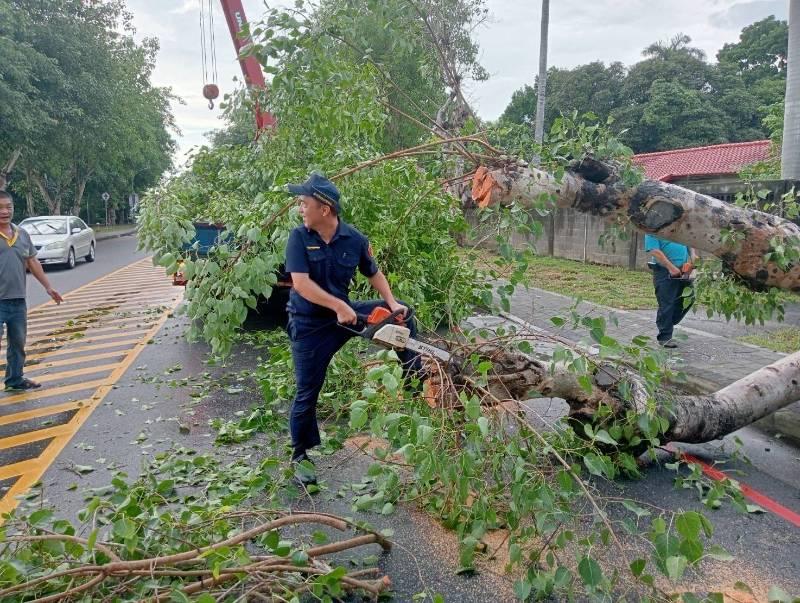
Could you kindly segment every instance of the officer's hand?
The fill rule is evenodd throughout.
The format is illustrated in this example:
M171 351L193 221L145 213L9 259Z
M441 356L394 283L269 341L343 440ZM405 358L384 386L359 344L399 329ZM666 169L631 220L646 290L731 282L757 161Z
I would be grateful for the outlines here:
M336 311L337 317L337 321L341 324L356 324L357 320L357 316L355 311L350 306L343 302L340 307Z
M388 305L391 312L393 313L397 311L402 310L402 312L399 316L399 318L405 318L408 312L408 308L400 303L395 302Z

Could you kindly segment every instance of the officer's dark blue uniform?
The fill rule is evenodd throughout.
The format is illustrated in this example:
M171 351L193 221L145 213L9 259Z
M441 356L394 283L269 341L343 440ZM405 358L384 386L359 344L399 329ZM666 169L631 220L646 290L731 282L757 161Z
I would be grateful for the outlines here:
M324 382L328 366L335 353L354 335L338 325L336 313L328 308L312 303L292 289L287 307L289 317L287 329L291 342L297 386L297 392L291 408L290 427L295 457L321 442L316 417L317 399ZM286 250L286 271L290 273L308 273L310 279L328 293L346 302L359 314L369 314L375 307L387 305L381 300L350 302L349 289L357 268L368 279L380 271L373 258L367 237L340 219L334 237L326 244L317 232L302 225L294 229L290 234ZM420 362L418 355L408 350L398 354L406 371L420 371ZM408 323L412 336L416 336L416 326L412 318Z

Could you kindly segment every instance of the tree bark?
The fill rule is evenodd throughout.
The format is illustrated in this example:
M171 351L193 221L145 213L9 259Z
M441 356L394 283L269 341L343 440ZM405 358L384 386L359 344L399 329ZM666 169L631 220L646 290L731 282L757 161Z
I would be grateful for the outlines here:
M578 380L578 376L565 364L551 362L547 353L536 352L538 343L531 341L535 354L529 355L516 351L512 345L486 344L468 351L492 361L492 369L487 377L488 383L482 391L484 405L493 405L500 401L525 401L534 391L541 396L563 399L569 405L568 419L576 424L592 423L602 405L611 409L614 416L622 419L630 410L638 416L647 413L648 401L655 399L658 415L666 419L670 425L661 438L664 442L704 443L724 437L800 399L800 351L790 355L743 378L712 394L692 396L678 395L665 389L649 392L641 377L631 369L619 365L597 364L591 375L591 391L587 391ZM440 403L453 407L459 405L457 387L449 391L436 381L434 385L440 393ZM468 367L461 372L454 372L451 378L454 385L469 387L481 378L471 375ZM568 342L560 342L564 347L571 347L575 354L586 354ZM626 398L621 395L623 382L630 393Z
M79 179L76 186L76 190L71 215L79 216L82 200L88 180L89 176L87 175L86 177Z
M787 74L783 136L781 160L782 179L800 179L800 2L793 0L789 4L789 28L787 66Z
M61 195L60 191L54 196L50 195L41 177L34 174L33 178L36 185L47 205L49 213L52 215L60 215L61 209Z
M738 275L750 287L757 290L773 287L800 292L800 264L791 265L784 271L776 262L765 260L765 255L772 251L773 239L789 246L797 245L800 240L800 227L789 221L767 213L742 208L671 184L647 180L636 186L628 186L621 181L613 166L592 160L585 160L565 173L560 182L549 173L531 167L520 161L490 170L482 166L477 170L473 180L473 198L479 206L520 204L531 207L544 195L552 199L556 207L571 208L612 221L624 220L638 230L693 247L719 257L726 268Z
M8 175L10 174L21 154L22 148L18 148L14 150L4 166L0 170L0 191L5 191L8 184Z

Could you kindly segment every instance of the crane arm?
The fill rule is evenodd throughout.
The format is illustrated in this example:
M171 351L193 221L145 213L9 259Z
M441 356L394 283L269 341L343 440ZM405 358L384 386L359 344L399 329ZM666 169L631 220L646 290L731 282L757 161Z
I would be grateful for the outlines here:
M241 50L247 45L252 43L252 39L248 36L243 37L239 36L247 21L241 0L220 0L245 81L248 86L265 89L266 84L262 70L256 58L252 56L240 57ZM276 119L271 113L261 110L256 102L255 114L258 131L275 125Z

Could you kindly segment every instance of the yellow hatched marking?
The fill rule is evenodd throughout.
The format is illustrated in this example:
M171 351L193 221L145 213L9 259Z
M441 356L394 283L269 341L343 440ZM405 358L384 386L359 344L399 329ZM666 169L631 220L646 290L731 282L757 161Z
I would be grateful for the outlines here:
M132 267L137 266L145 262L149 262L149 258L145 258L127 266L124 266L116 270L109 273L100 279L106 279L116 275ZM83 291L96 284L99 280L97 280L87 283L73 290L65 296L72 299L75 294ZM37 312L50 307L57 307L57 304L53 300L49 300L33 308L28 312Z
M0 438L0 450L11 448L31 443L64 435L71 432L71 426L67 423L62 425L35 430L3 438Z
M126 300L125 303L108 306L103 306L103 302L99 301L83 310L74 312L72 307L63 312L45 315L36 320L28 320L28 328L49 324L63 324L68 321L77 322L95 322L99 319L121 313L129 313L131 309L137 309L144 311L149 307L165 305L173 301L174 296L154 299L142 295L132 300ZM90 307L104 309L89 310Z
M4 480L13 477L22 475L35 469L39 463L39 459L37 458L14 463L0 467L0 480ZM10 492L10 489L9 491L0 503L0 508Z
M177 288L169 284L128 283L127 285L121 285L104 289L88 291L77 297L64 296L64 305L58 307L62 311L66 311L72 308L76 309L88 307L92 305L100 306L105 303L122 302L134 296L146 294L154 295L159 294L168 295L178 293ZM52 308L46 308L45 311L37 311L32 318L38 318L49 315Z
M67 354L80 354L85 352L116 347L136 343L139 339L128 339L115 342L111 342L72 348L63 348L53 351L27 355L28 360L40 359ZM82 337L80 341L84 341L87 339Z
M147 320L156 319L158 315L151 309L147 309L147 311L137 312L132 315L123 315L116 317L106 316L93 321L79 322L68 324L62 321L51 325L43 325L28 332L28 336L38 336L50 334L60 335L62 334L66 335L80 332L85 333L102 329L107 329L114 326L136 322L146 322ZM164 307L170 307L165 304Z
M7 513L15 508L19 504L18 497L40 480L44 473L83 424L93 411L102 401L113 386L117 382L133 363L147 344L148 340L154 336L169 317L166 311L160 319L131 350L128 355L106 379L98 381L101 385L91 397L87 404L78 410L68 424L72 427L71 431L65 435L54 437L39 457L31 461L26 461L5 467L0 467L0 480L3 479L3 472L14 471L6 477L20 476L0 501L0 515Z
M124 318L120 318L115 321L108 321L108 324L100 324L99 322L93 325L78 325L74 327L63 326L59 327L54 326L47 329L42 329L38 331L32 331L28 333L29 338L44 337L61 337L74 338L75 340L82 339L81 334L86 334L94 336L95 333L112 331L115 329L121 329L126 325L132 323L147 323L148 320L152 321L156 319L156 316L148 316L131 316Z
M59 395L97 388L105 383L105 379L99 379L82 383L71 384L53 388L43 388L25 393L5 396L0 398L0 406L7 406L15 403L41 399Z
M41 312L35 315L28 314L28 324L36 324L46 320L71 316L79 316L95 314L107 314L125 306L135 305L152 300L153 304L162 299L170 300L181 293L173 288L157 288L153 287L144 290L140 287L128 295L101 297L96 294L92 294L85 303L78 305L73 305L69 299L65 300L63 305L50 309L46 312Z
M26 346L26 349L34 350L39 349L47 349L58 345L59 352L68 342L88 342L103 341L121 337L125 337L137 334L147 329L144 327L139 327L131 329L124 329L121 327L115 327L111 329L100 329L92 332L113 330L118 332L94 336L94 333L90 336L76 338L72 337L46 338L35 341L30 346Z
M60 372L49 374L44 374L37 376L36 380L40 382L45 383L80 376L112 370L118 366L118 363L110 363L112 364L107 364Z
M6 415L0 415L0 426L26 421L33 419L57 414L77 409L89 400L78 400L64 403Z
M26 374L55 367L66 366L71 366L77 364L99 360L120 357L127 354L127 350L121 350L117 351L83 356L78 356L67 359L29 365L26 365L25 370Z

